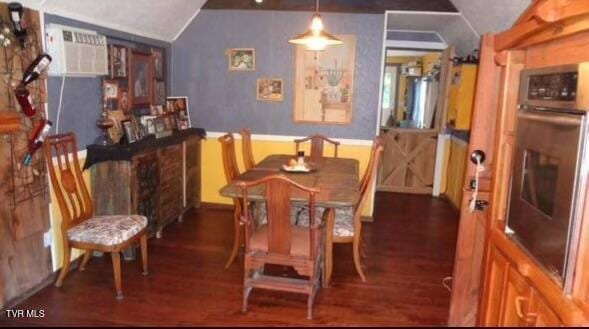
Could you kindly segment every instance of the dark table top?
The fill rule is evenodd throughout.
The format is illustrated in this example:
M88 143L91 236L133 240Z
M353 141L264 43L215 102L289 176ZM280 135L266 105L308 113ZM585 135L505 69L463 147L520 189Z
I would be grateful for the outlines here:
M241 197L241 189L237 186L236 181L253 181L269 175L281 174L302 185L308 187L318 188L320 192L316 198L316 205L333 208L340 207L351 207L355 206L360 196L359 189L359 161L354 159L336 158L305 159L317 170L307 173L291 173L281 170L282 164L287 164L289 160L296 157L292 155L270 155L250 170L238 176L236 180L225 186L220 190L220 194L226 197L237 198ZM248 194L250 200L265 200L264 186L249 189ZM292 201L306 201L302 194L293 192Z

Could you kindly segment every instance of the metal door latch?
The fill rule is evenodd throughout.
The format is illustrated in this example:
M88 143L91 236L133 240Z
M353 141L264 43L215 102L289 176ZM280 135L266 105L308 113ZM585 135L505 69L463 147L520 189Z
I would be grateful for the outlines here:
M489 202L485 200L476 200L475 203L475 210L478 211L484 211L485 209L489 204ZM468 201L470 202L469 203L473 200L472 199Z

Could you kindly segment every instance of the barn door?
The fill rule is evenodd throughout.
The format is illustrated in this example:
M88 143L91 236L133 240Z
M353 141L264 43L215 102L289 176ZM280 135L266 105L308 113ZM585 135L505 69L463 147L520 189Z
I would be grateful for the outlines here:
M437 130L405 129L398 129L394 128L389 130L381 135L384 141L385 146L383 154L383 159L378 178L377 190L381 191L422 194L431 194L433 185L437 142Z
M432 194L433 189L436 165L441 160L437 160L438 140L438 135L445 122L448 89L452 68L451 58L454 54L454 47L450 47L442 53L435 53L424 56L421 68L426 88L422 89L405 87L415 83L415 77L401 69L400 79L403 79L403 74L410 76L406 81L399 80L399 86L397 109L393 111L396 115L395 120L398 127L382 127L381 136L385 142L385 148L377 182L377 190L393 192L421 194ZM425 105L422 111L424 120L420 122L420 129L400 128L407 125L407 119L415 119L414 111L409 110L410 104L416 100L415 93L425 92ZM425 72L432 71L437 64L440 72L432 77ZM409 124L414 123L415 120L410 120ZM395 60L387 57L387 61ZM403 116L399 114L405 112Z

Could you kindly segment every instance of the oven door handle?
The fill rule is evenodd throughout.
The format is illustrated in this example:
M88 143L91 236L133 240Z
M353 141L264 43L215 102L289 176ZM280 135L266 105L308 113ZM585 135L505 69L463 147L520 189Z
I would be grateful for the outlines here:
M539 114L527 112L520 112L518 115L519 119L522 119L557 125L566 126L580 126L583 116L571 114L556 114L552 113L548 114Z

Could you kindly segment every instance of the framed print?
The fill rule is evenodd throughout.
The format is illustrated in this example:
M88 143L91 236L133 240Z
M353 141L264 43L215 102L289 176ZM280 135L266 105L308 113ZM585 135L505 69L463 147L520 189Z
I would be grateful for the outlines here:
M283 101L283 88L284 84L282 79L265 78L257 79L257 100L264 101Z
M123 112L127 113L129 109L129 102L128 91L121 91L120 104L120 108Z
M106 108L109 110L119 110L119 100L121 96L121 90L119 86L119 82L115 80L103 80L103 96Z
M113 127L109 128L108 131L109 136L114 143L119 143L120 140L123 134L124 134L123 129L121 122L125 120L126 118L124 113L120 110L116 110L114 111L107 111L108 115L108 118L112 120L114 124Z
M155 132L158 133L164 132L166 129L165 130L165 125L163 117L158 117L154 119L155 121Z
M129 144L136 142L137 140L133 126L131 120L125 120L121 122L124 134L126 137Z
M163 116L165 130L172 130L173 128L171 119L172 115L165 115L167 116Z
M154 104L157 105L164 105L166 100L166 93L165 82L161 81L156 81L155 84L155 89Z
M110 54L111 64L110 62L111 76L113 78L126 78L128 75L128 48L123 46L115 45L111 45L110 50Z
M255 48L232 48L228 50L228 63L229 71L255 71Z
M129 87L133 107L137 107L150 106L151 104L153 88L153 68L150 54L134 51L132 51L131 57L130 83Z
M352 35L336 35L343 41L342 45L328 47L318 55L313 52L306 50L304 46L296 45L295 50L295 79L293 116L295 122L327 124L338 124L347 125L352 123L354 94L354 81L356 38Z
M188 124L188 127L191 127L191 121L189 111L188 101L188 97L184 96L174 96L166 98L166 106L167 112L175 113L178 118L186 120Z
M163 49L159 48L151 48L150 50L153 58L154 68L154 79L160 81L160 80L164 80L164 62Z

